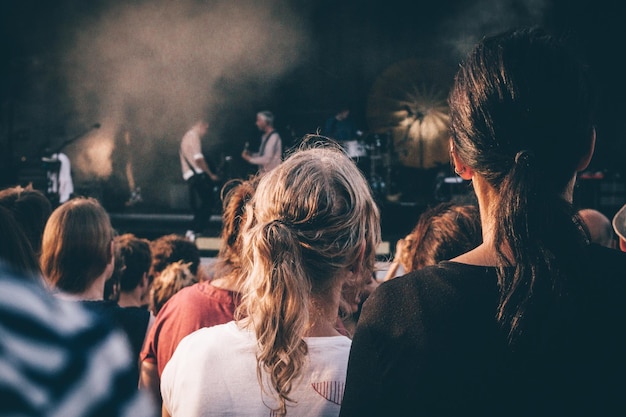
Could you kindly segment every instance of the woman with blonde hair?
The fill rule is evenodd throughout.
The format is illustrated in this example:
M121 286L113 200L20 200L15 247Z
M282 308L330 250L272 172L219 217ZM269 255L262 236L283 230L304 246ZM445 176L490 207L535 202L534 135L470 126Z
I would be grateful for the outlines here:
M185 263L181 260L170 264L158 275L157 275L152 283L149 296L149 310L156 316L166 302L182 289L198 282L197 278L190 270L191 263Z
M174 416L262 415L283 416L337 416L342 399L347 362L351 341L335 329L343 285L361 285L372 275L375 259L375 249L380 240L380 215L363 175L349 157L333 146L298 150L279 166L261 177L251 202L243 232L243 271L245 279L238 319L229 323L200 330L183 339L163 372L161 388L165 413Z

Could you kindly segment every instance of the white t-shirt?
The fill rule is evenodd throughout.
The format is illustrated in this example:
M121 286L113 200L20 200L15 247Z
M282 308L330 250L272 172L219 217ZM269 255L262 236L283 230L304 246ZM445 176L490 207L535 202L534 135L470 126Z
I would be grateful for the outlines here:
M239 327L232 321L225 324L201 329L189 335L182 340L164 370L161 379L161 391L164 405L173 417L216 416L264 416L271 417L278 403L272 390L268 389L263 393L257 378L256 355L257 342L253 332ZM343 395L351 340L345 336L305 338L308 348L308 360L301 377L294 386L290 395L297 403L287 403L287 416L302 417L338 416Z
M202 169L197 164L196 160L205 158L204 157L202 150L201 138L195 128L193 128L187 131L181 140L180 153L180 160L183 179L186 180L193 176L194 172L201 173ZM192 167L189 166L191 163Z

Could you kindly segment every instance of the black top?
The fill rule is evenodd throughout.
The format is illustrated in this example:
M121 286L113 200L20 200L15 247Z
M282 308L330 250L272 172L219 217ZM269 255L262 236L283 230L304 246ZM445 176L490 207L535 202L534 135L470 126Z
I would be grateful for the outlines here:
M98 313L103 313L109 316L113 322L123 329L127 336L131 346L135 361L138 363L140 351L141 351L147 330L150 316L150 312L144 308L138 307L120 307L115 301L103 300L98 301L81 301L81 303L89 309Z
M347 384L340 416L463 415L626 415L626 403L622 401L626 386L626 260L626 253L593 245L589 248L589 257L593 270L569 311L553 310L531 324L537 332L523 348L512 349L507 341L507 334L497 323L498 288L495 268L474 266L452 262L444 262L383 283L366 301L354 336L348 369Z

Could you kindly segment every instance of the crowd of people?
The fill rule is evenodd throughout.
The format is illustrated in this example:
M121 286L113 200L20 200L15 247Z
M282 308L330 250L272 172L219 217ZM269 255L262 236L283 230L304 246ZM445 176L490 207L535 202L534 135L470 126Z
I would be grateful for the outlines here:
M220 250L210 268L204 268L198 247L185 235L170 234L150 240L129 233L117 234L106 210L96 198L76 196L54 207L42 192L21 185L0 191L0 379L2 415L125 416L256 416L571 415L623 415L626 411L623 401L626 337L620 329L626 315L622 299L626 292L626 205L611 219L597 210L576 207L572 196L577 174L590 163L595 143L593 91L584 66L566 46L537 27L510 31L481 40L459 67L449 97L451 162L457 175L473 184L477 204L440 203L428 208L398 244L384 277L377 278L376 250L381 241L381 215L368 181L349 154L331 137L306 134L299 147L285 156L270 112L258 112L257 125L262 134L259 153L243 152L241 157L260 168L250 178L231 180L220 187L222 225ZM203 172L212 180L219 179L204 159L199 141L209 125L199 120L183 138L180 156L183 177L190 182L190 196L199 191L192 177ZM214 201L193 205L197 227L202 227Z

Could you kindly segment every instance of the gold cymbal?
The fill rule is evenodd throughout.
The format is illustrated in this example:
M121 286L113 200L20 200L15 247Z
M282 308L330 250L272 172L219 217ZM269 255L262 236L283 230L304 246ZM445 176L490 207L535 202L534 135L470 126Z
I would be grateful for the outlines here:
M441 164L449 163L448 143L449 133L449 117L446 99L453 77L451 70L439 63L414 59L397 62L384 71L374 83L368 98L367 109L367 119L370 130L374 132L390 134L392 138L393 148L397 160L404 165L417 168L431 168Z

